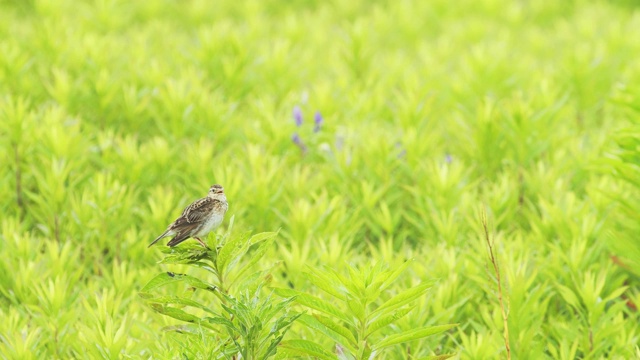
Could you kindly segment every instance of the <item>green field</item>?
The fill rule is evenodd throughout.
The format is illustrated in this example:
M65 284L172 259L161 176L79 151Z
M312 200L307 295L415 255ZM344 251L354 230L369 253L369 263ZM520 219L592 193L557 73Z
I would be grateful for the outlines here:
M438 359L433 355L452 355L451 359L640 359L640 3L636 1L319 1L93 0L0 0L0 359L239 359L268 357L271 344L277 359L311 354L320 359ZM146 248L186 206L216 183L223 184L230 206L222 226L208 238L209 253L192 239L170 251L162 244ZM493 246L498 272L490 260L487 238ZM212 257L216 270L207 269L200 260Z

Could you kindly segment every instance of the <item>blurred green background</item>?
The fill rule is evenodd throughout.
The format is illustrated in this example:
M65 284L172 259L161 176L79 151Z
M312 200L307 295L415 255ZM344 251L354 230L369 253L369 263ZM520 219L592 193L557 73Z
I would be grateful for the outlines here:
M404 329L447 323L461 324L445 335L396 347L386 358L415 359L434 353L455 353L459 359L504 358L502 325L479 222L481 208L488 211L509 298L512 355L519 359L627 359L640 356L639 279L640 188L638 119L640 115L640 10L634 1L314 1L15 1L0 1L0 300L0 355L4 358L179 358L180 336L165 334L160 328L176 322L153 313L136 295L143 284L166 266L156 265L160 252L146 247L184 207L217 182L224 186L237 227L261 231L281 230L276 246L260 264L274 267L274 283L315 292L301 271L308 265L345 269L346 263L364 266L381 260L395 267L409 257L419 260L397 285L399 290L436 277L439 283L398 326ZM309 337L303 328L294 327L288 337ZM301 111L302 125L296 126L293 109Z

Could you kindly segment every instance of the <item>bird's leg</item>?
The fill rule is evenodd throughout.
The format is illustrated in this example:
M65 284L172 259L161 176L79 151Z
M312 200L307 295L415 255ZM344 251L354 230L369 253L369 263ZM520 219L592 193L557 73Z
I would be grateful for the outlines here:
M206 243L202 241L199 237L193 237L198 241L199 241L201 245L207 249L209 249L209 248L206 244Z

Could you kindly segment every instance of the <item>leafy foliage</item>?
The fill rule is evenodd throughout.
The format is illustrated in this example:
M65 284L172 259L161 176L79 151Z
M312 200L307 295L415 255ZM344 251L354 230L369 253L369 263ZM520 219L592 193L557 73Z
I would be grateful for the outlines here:
M381 264L358 270L350 266L348 277L327 268L321 270L310 268L307 274L313 284L331 296L333 301L328 301L316 296L288 289L276 289L278 295L295 297L296 302L318 313L311 315L302 315L300 321L308 327L323 334L333 340L340 356L330 355L328 350L322 351L307 342L290 342L285 345L291 354L305 354L325 359L343 358L348 359L366 359L383 355L387 347L419 339L451 329L456 324L415 328L382 336L377 334L414 310L412 304L434 284L430 283L420 284L389 297L389 289L412 261L408 261L394 270L387 269ZM341 305L334 305L338 300Z
M610 193L619 205L619 212L614 219L616 225L609 239L609 245L619 259L620 265L635 275L637 281L640 281L640 243L634 234L640 234L640 122L635 121L633 126L620 132L616 138L617 148L612 158L605 161L611 171L622 183L619 187Z
M334 282L333 272L353 282L347 262L357 274L384 262L392 272L404 266L404 259L417 259L376 299L366 298L365 317L397 295L438 278L438 285L369 325L369 339L381 342L403 332L444 324L460 324L445 333L393 345L380 350L389 359L422 359L449 353L460 359L504 358L504 321L494 293L496 280L488 271L477 208L487 208L507 304L510 347L513 359L638 358L640 293L637 270L638 198L637 174L640 49L632 30L640 28L640 19L632 1L461 1L454 6L448 1L234 1L174 0L124 1L0 1L0 225L0 358L196 358L252 348L241 336L227 345L216 337L230 338L227 328L201 319L232 316L221 304L232 310L245 306L250 314L264 314L291 297L270 296L270 286L301 294L288 304L298 310L307 295L333 307L311 308L289 325L275 356L345 356L365 338L350 330L362 318L362 305L347 298L364 299L365 294L320 285L313 272ZM231 207L220 232L209 239L211 253L188 240L180 246L184 253L145 248L186 205L202 195L214 182L224 185ZM265 351L285 330L269 335L266 326L299 314L284 310L262 322ZM233 215L236 229L280 229L277 238L260 239L236 230L226 232ZM168 272L185 275L138 296L148 280L169 281ZM190 323L150 310L149 306L194 321Z
M269 283L270 274L266 271L257 272L257 276L239 277L244 271L239 271L234 280L242 279L244 285L236 298L229 291L227 286L231 271L251 248L256 248L252 258L241 265L243 269L250 269L264 254L265 244L271 245L277 233L262 233L251 236L247 233L239 236L232 236L233 217L228 230L211 249L191 246L183 246L164 249L166 256L160 263L165 264L184 264L207 270L215 275L216 282L210 284L191 275L169 272L161 273L152 278L141 290L140 296L158 313L184 322L191 325L169 327L168 330L199 337L209 337L201 343L219 344L213 348L196 352L191 344L181 349L184 356L192 355L225 358L240 356L244 359L268 359L276 354L278 345L291 325L301 314L289 315L288 310L293 298L273 302L270 297L261 300L261 291L264 285ZM175 285L187 286L185 295L155 295L160 288L171 287L175 289ZM217 297L214 302L195 299L197 290L202 290ZM186 308L200 311L200 315L191 311L185 311Z

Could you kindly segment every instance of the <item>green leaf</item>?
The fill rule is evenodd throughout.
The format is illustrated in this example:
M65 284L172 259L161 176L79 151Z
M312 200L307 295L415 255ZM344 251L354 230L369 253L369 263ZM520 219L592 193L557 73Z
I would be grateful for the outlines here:
M279 345L283 338L286 332L286 329L282 334L272 339L268 347L264 352L260 358L260 360L265 360L277 353L277 346Z
M426 337L443 332L452 328L459 324L446 324L448 325L443 325L428 327L426 328L414 329L400 333L388 336L383 340L376 344L372 349L376 351L393 345Z
M342 345L352 352L355 352L355 348L357 345L357 340L351 331L345 327L335 323L334 321L327 317L317 314L312 315L304 314L300 317L299 321L308 327L321 332L336 342Z
M181 325L177 325L167 326L162 328L162 331L169 332L174 332L184 334L190 334L195 335L200 333L201 329L202 328L198 325L190 324L185 324Z
M239 323L245 327L250 327L253 317L249 310L238 301L234 301L228 306L224 304L220 304L223 308L234 320Z
M233 227L234 227L235 219L235 215L232 215L230 219L229 220L229 224L227 228L227 230L225 234L227 236L232 233Z
M270 284L272 280L272 275L266 270L264 271L258 271L252 274L250 274L241 278L241 281L235 282L237 283L230 284L229 289L232 285L236 289L240 289L243 291L247 291L250 293L254 293L258 289L262 287Z
M365 321L365 309L363 304L357 299L351 299L346 301L346 303L348 308L351 312L359 321L361 323Z
M153 310L159 313L173 318L179 320L191 323L197 323L212 330L215 330L215 328L208 324L204 322L202 322L200 318L194 315L188 313L180 309L175 308L155 303L151 303L150 305Z
M353 295L358 295L360 292L357 286L349 279L343 275L337 272L333 269L325 266L324 270L331 274L334 277L339 280L347 291L349 293Z
M248 239L248 233L243 235L235 236L231 237L228 241L224 243L221 249L219 250L218 255L216 260L218 269L221 274L225 274L229 263L233 261L239 254L244 252L243 249L249 247L250 243Z
M379 288L381 292L382 291L386 290L389 286L393 284L402 273L413 263L414 259L409 259L401 265L392 271L386 272L382 276L386 277L385 278Z
M402 292L399 294L393 297L384 303L374 311L370 314L370 319L375 320L379 317L389 313L415 300L424 294L426 290L433 286L433 282L428 282Z
M258 262L260 259L272 245L278 232L263 232L255 235L242 243L242 246L236 247L234 252L232 252L230 260L223 265L226 272L230 272L239 262L249 250L252 246L260 244L256 253L252 254L250 261L243 266L243 270L248 268ZM235 279L240 278L238 274ZM248 233L247 235L242 238L248 237ZM263 242L268 239L268 242Z
M287 331L290 329L291 324L299 318L303 314L295 314L290 316L286 315L281 316L272 326L269 336L273 337L268 347L264 352L262 359L266 359L270 356L276 353L277 347L282 340ZM262 348L262 343L259 347Z
M249 261L243 265L239 271L233 275L235 279L230 281L231 285L236 282L262 258L265 254L272 246L276 238L271 238L266 240L259 244L256 250L249 255L251 255Z
M295 297L290 297L292 298L285 299L279 303L269 297L265 302L270 304L266 311L263 313L262 317L268 319L274 318L276 314L280 312L285 312L291 307L291 303L295 301ZM275 306L271 305L275 303ZM297 314L296 317L297 319Z
M295 321L302 315L304 314L300 313L296 313L298 314L288 315L286 314L281 316L273 325L271 329L270 334L275 334L282 331L286 331L294 321Z
M298 292L293 290L281 288L275 288L274 292L280 296L289 297L296 296L295 301L300 304L308 307L322 312L328 315L331 315L344 321L351 324L351 318L336 307L330 303L317 297L304 293Z
M311 282L322 290L336 298L344 301L346 298L344 294L338 290L341 285L329 277L329 275L309 266L307 271L305 273L309 278Z
M217 317L206 317L202 320L212 324L222 325L232 332L236 334L241 334L242 336L246 336L246 332L239 329L229 320L225 318L220 316L215 316Z
M567 303L568 304L576 308L580 308L580 302L578 298L573 291L569 288L563 285L557 284L558 290L561 295Z
M349 279L351 283L357 290L353 295L357 295L358 297L364 294L365 286L363 276L361 272L360 272L352 266L348 265L347 267L349 272Z
M208 251L202 249L202 246L198 245L198 249L189 249L187 250L182 247L169 248L173 251L166 256L161 260L157 263L161 264L190 264L198 262L203 259L208 259Z
M414 309L414 307L407 307L409 308L400 309L389 315L379 318L371 323L371 320L367 326L367 332L364 337L367 337L372 334L386 326L396 321L406 315Z
M170 272L167 272L159 274L150 280L141 290L142 293L147 293L155 289L171 284L179 282L186 282L189 286L214 292L218 290L216 287L208 284L194 277L184 274L178 274Z
M360 353L356 356L359 358L362 359L371 359L373 350L369 345L370 344L365 344L365 347L361 349Z
M259 233L252 236L251 237L249 241L251 245L254 245L262 241L274 238L278 235L278 232L261 232L263 233Z
M629 289L629 286L623 286L617 289L616 289L602 300L605 303L610 301L619 297L628 289Z
M284 350L282 355L295 356L302 356L306 355L315 357L322 360L338 360L337 356L326 350L317 344L313 342L306 340L300 340L290 340L282 341L279 346L279 349ZM280 351L277 352L280 354Z
M147 293L140 293L139 295L146 301L150 303L155 303L165 305L172 304L176 304L194 307L198 308L210 313L214 313L211 309L201 304L196 301L182 297L174 296L161 296L155 297L151 294Z

